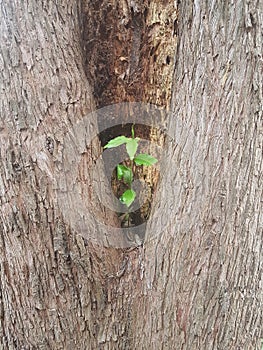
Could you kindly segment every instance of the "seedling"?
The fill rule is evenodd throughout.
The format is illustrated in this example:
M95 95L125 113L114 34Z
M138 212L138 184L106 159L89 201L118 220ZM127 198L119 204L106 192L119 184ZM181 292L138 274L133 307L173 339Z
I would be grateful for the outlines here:
M136 194L132 187L132 183L136 167L144 165L147 166L151 166L157 162L158 160L152 156L146 153L136 154L140 138L135 137L134 129L134 125L132 125L131 132L131 137L129 138L125 136L119 136L110 140L104 147L104 149L114 148L120 146L124 144L126 145L126 150L128 154L130 161L130 167L122 164L118 164L116 168L116 173L118 181L122 181L129 187L119 198L120 202L124 204L129 208L132 204L136 198Z

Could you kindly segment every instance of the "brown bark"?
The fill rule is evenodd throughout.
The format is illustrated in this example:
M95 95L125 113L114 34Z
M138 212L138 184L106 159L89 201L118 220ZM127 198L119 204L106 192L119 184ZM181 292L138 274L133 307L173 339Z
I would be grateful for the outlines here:
M120 310L126 316L117 316L119 301L114 298L118 288L118 272L126 260L122 251L93 246L70 228L65 222L54 194L55 184L49 179L62 163L64 135L95 106L82 63L80 15L80 4L75 2L59 3L30 1L22 4L9 3L1 4L1 146L1 290L1 345L3 349L96 349L102 341L106 330L110 330L107 336L111 340L126 333L126 327L116 323L115 319L127 319L128 309ZM96 146L89 154L92 160L97 150ZM91 221L89 230L94 230L93 225ZM114 316L111 310L117 310Z
M262 238L262 224L260 217L262 190L262 72L262 4L257 0L237 3L184 1L177 6L173 1L50 2L29 0L27 4L1 3L0 65L1 93L0 143L0 222L1 244L0 264L1 272L0 317L1 349L260 349L262 317L262 293L260 289ZM157 220L149 221L144 245L133 250L109 248L93 244L73 230L62 215L55 196L55 185L50 179L62 164L65 134L73 130L72 126L97 107L116 102L140 100L173 110L168 126L176 142L165 165L168 172L158 192L153 215ZM91 149L84 152L83 158L92 163L100 149L96 141ZM80 180L90 175L82 162L80 166ZM118 219L110 212L105 214L113 224ZM86 229L94 230L94 222L89 222ZM176 50L176 33L180 41Z
M168 107L170 102L175 53L176 35L174 27L177 19L177 11L174 3L167 1L133 1L97 1L87 2L83 9L85 16L83 27L83 49L85 53L85 63L86 71L93 88L93 93L99 107L118 102L135 101L140 101Z
M168 111L170 106L176 46L176 34L177 12L176 4L171 1L125 1L97 1L87 2L83 9L84 14L82 43L85 60L84 60L87 76L92 86L92 90L96 105L98 107L120 102L134 102L151 103ZM158 172L153 168L147 168L142 175L148 189L144 196L148 198L141 203L141 209L133 215L137 221L144 222L144 218L148 216L151 210L151 205L158 180ZM155 128L147 128L136 125L136 135L155 142L162 146L164 142L164 135ZM159 125L163 126L167 123L166 113L160 115ZM113 131L117 135L128 132L126 128L121 129L121 125ZM101 140L109 141L109 129ZM152 153L154 149L150 147L146 152ZM131 121L127 119L127 123Z
M179 8L179 41L176 58L175 80L172 103L173 113L168 126L178 145L167 162L170 174L160 190L155 212L157 220L148 227L148 237L145 244L145 256L146 260L144 286L145 295L134 308L137 313L132 331L142 336L134 338L133 348L194 349L261 349L262 332L262 257L262 107L263 103L262 84L262 16L262 3L257 1L243 2L197 2L183 1ZM170 218L170 224L166 228L166 219Z

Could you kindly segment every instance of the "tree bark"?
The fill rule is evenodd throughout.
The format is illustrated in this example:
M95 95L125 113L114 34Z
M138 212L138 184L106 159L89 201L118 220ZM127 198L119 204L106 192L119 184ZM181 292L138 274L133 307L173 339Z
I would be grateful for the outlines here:
M262 320L261 252L262 248L262 53L263 7L260 1L213 2L197 1L98 1L29 1L25 3L1 3L0 61L1 93L0 140L0 245L0 312L1 349L260 349ZM166 144L168 157L162 161L163 176L157 191L143 246L132 249L121 249L94 244L80 235L67 222L55 197L56 183L49 180L62 167L66 133L74 132L73 126L96 108L122 101L152 103L171 111L169 120L160 119L160 125L168 122L170 135L175 139L173 145ZM80 182L90 175L84 163L95 161L101 150L97 139L90 149L85 149L85 138L80 138L80 155L84 159L78 169ZM112 224L119 225L115 213L106 211L105 215ZM92 219L85 228L93 232L96 228ZM153 141L159 137L150 132L149 137ZM98 125L91 123L90 128L96 132ZM155 179L152 174L148 180L153 184Z
M260 349L262 334L262 289L261 285L262 269L262 118L262 20L262 4L256 1L231 3L223 2L193 2L183 1L179 8L179 42L177 51L172 104L173 111L169 128L178 146L168 160L169 178L165 178L156 203L156 219L148 229L148 241L145 245L145 257L146 261L144 287L145 297L140 299L137 305L137 315L144 315L143 320L135 319L136 334L143 335L134 339L134 348L195 349ZM167 211L173 219L166 228ZM156 227L159 233L156 237Z

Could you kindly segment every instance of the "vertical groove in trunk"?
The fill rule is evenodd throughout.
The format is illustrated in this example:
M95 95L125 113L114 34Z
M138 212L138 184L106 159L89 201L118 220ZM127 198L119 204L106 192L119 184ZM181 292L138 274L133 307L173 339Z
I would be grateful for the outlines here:
M130 252L95 246L79 235L65 222L68 218L63 217L54 194L57 184L54 180L55 172L62 169L65 145L64 138L66 133L74 131L72 127L97 106L115 102L140 100L167 107L170 99L175 39L172 32L173 18L176 14L173 5L153 1L140 7L135 2L87 3L68 1L49 2L44 0L40 3L31 0L24 4L1 4L1 86L4 97L1 101L0 148L1 152L0 181L1 221L1 336L4 349L24 348L29 349L91 349L108 347L122 349L130 348L130 325L132 317L132 305L137 302L142 276L142 255L136 250ZM97 143L88 154L89 162L95 159L99 147ZM83 155L83 167L79 169L80 177L85 173ZM107 13L111 6L118 12ZM92 222L87 229L96 230ZM90 44L95 39L96 45Z
M87 76L92 85L93 93L98 107L121 102L131 102L152 103L167 111L170 106L176 47L176 31L177 11L175 2L153 0L144 2L124 0L120 1L87 1L83 8L83 42L84 62ZM146 167L141 175L147 188L141 195L141 208L133 214L135 221L142 223L148 218L150 211L159 176L157 171L152 167ZM144 135L152 144L146 152L153 152L155 142L162 148L164 144L164 134L156 129L137 126L139 136ZM161 127L167 124L166 113L162 114L159 122ZM124 115L123 124L132 122L131 118L127 119ZM118 135L122 130L121 125L114 130Z
M159 106L168 108L170 104L171 91L175 57L176 35L174 28L177 16L176 9L174 3L165 1L153 1L137 2L127 1L98 1L86 2L83 9L84 16L83 21L83 46L86 71L89 81L93 83L93 91L98 108L112 103L137 101L147 103L152 103Z

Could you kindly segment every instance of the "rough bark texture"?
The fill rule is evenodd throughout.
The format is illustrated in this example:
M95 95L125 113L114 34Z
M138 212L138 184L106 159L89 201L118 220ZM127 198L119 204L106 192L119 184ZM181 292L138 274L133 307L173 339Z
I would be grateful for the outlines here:
M163 184L156 207L158 219L148 228L148 239L145 244L145 254L146 260L144 285L145 297L140 299L135 308L138 314L131 332L142 336L134 338L133 348L194 349L261 349L262 332L262 153L262 107L263 103L262 84L263 65L262 60L262 2L257 1L215 2L197 2L183 1L179 8L179 41L176 59L175 79L172 103L173 112L170 122L170 130L177 144L166 165L174 164L169 179ZM167 218L172 219L169 226L165 227ZM155 237L157 227L159 235ZM143 321L139 321L142 314Z
M1 97L0 140L0 232L1 236L0 273L0 322L1 349L252 349L260 349L262 318L261 254L262 250L262 215L260 220L262 193L262 50L263 10L261 1L184 1L177 6L173 1L112 1L108 2L40 1L31 0L26 3L1 3L0 60ZM66 224L54 196L54 185L46 174L58 170L62 161L63 139L74 123L96 107L116 102L138 100L169 108L171 102L172 115L169 126L176 143L167 162L168 175L159 190L154 210L159 220L149 223L145 245L132 251L95 246L81 237ZM84 152L89 161L96 158L100 146L94 144L91 150ZM176 48L176 33L180 42ZM95 230L92 221L88 228Z
M50 1L39 3L32 1L26 3L1 3L1 175L0 179L1 197L1 343L2 349L97 349L108 329L107 339L115 339L126 332L126 326L115 321L115 319L127 319L128 309L119 309L126 314L118 317L117 305L121 303L113 296L118 294L119 283L115 283L114 277L124 262L123 253L114 250L92 247L81 237L76 234L65 224L54 196L53 184L47 175L62 163L63 135L71 129L73 124L87 114L93 107L94 103L82 64L80 13L80 4L73 1L56 3ZM90 158L96 152L96 148L91 151ZM117 312L113 317L111 309Z

